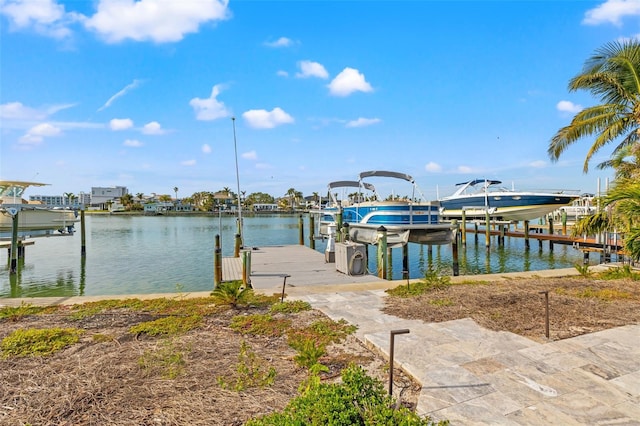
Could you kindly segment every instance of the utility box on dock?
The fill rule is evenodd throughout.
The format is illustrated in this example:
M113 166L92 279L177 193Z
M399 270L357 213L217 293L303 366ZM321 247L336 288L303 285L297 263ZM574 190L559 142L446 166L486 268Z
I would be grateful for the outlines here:
M365 245L351 242L347 242L343 243L335 243L335 256L336 270L348 275L364 275L367 270L367 254Z

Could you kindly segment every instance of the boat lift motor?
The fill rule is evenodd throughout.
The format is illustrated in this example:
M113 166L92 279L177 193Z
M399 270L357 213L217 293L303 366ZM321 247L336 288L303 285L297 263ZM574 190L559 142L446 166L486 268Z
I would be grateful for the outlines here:
M335 244L336 232L337 224L330 224L327 226L328 232L328 238L327 245L325 251L325 263L335 263Z

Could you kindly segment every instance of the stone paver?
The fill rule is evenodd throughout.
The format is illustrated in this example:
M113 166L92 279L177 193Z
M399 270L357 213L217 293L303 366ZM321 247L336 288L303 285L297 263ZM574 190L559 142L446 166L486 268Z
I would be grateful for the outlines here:
M484 329L469 318L433 324L401 319L381 312L386 294L383 289L354 291L313 293L297 292L289 297L305 300L335 320L343 319L358 326L357 336L369 346L389 358L390 330L409 329L410 334L395 335L394 358L396 365L414 377L422 386L416 412L437 420L448 419L454 425L530 425L551 424L574 425L640 425L640 325L630 325L555 342L539 343L515 334Z

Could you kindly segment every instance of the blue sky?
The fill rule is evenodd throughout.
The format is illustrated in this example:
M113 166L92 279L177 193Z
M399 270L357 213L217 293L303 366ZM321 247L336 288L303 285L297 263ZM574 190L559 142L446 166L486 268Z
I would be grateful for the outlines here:
M608 148L595 157L588 175L581 171L591 141L586 139L567 150L555 164L546 155L550 139L579 109L598 102L586 93L569 93L566 86L596 49L609 42L640 35L640 4L637 0L579 1L343 1L101 0L92 1L0 0L0 178L46 182L52 186L30 190L27 195L88 192L92 186L127 186L132 193L152 193L188 196L197 191L236 190L234 122L241 190L283 196L292 187L306 195L325 192L328 181L355 179L362 170L392 170L412 175L427 198L448 195L456 183L476 178L498 179L519 189L573 189L594 193L612 174L594 167L609 156ZM372 182L384 192L411 193L403 182Z

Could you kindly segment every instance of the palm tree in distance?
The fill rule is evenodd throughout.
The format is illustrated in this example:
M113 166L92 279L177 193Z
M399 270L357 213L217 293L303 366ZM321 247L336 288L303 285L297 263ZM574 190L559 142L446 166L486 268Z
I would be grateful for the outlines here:
M601 100L601 104L586 108L576 114L569 125L560 129L552 139L548 148L548 154L553 161L557 161L562 153L572 144L581 139L590 136L596 137L588 152L582 170L587 173L590 160L602 147L616 140L621 140L614 150L613 155L626 147L637 143L639 139L640 121L640 40L631 40L622 42L612 42L597 50L591 58L586 61L582 72L569 81L569 91L586 90Z
M175 199L177 202L178 198L178 192L179 188L178 187L174 187L173 190L175 194Z
M73 201L74 197L74 194L70 192L67 192L63 194L63 202L66 202L67 205L71 205Z

